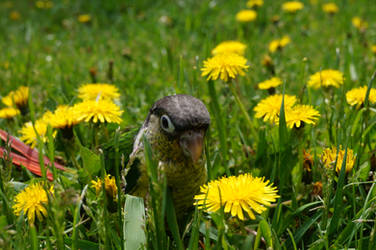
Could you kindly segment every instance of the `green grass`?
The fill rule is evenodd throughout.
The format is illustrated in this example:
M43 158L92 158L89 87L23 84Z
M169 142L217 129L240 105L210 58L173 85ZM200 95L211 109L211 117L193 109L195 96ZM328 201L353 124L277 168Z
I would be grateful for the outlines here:
M137 198L125 199L126 195L119 191L117 203L102 192L97 196L90 181L105 175L102 152L96 150L98 144L112 140L117 146L120 139L114 125L90 126L82 123L76 127L75 142L64 142L58 137L47 144L39 143L38 149L50 158L60 157L71 171L54 173L55 194L50 199L47 218L31 226L24 216L16 217L13 212L14 197L24 186L40 179L3 159L0 164L0 249L48 248L97 249L122 248L142 244L145 248L166 249L200 249L237 249L264 248L289 249L312 248L316 249L341 248L374 249L376 242L374 170L375 172L376 121L374 105L370 103L360 110L347 104L345 94L350 88L366 85L374 87L371 77L376 68L376 55L369 49L376 41L376 6L372 0L333 0L340 8L339 13L331 17L321 11L321 0L315 5L306 0L304 9L295 15L281 13L282 0L268 1L260 8L256 22L245 25L236 22L235 14L246 5L246 1L96 1L55 0L52 9L38 9L32 0L0 2L0 95L4 96L22 84L31 88L30 114L10 120L0 119L0 127L17 137L24 122L40 118L48 110L53 111L58 104L77 104L77 89L81 84L94 81L89 71L96 71L96 81L115 84L121 91L120 103L123 111L121 129L138 127L146 117L150 107L158 98L177 93L186 93L203 100L211 114L212 122L207 138L206 153L209 179L249 172L256 176L264 176L278 187L280 198L276 204L254 220L241 221L220 211L212 214L197 210L187 219L186 227L177 228L176 218L170 215L173 208L165 183L158 181L154 173L150 173L152 201L145 217L144 204ZM288 34L293 41L280 52L271 55L277 76L284 80L284 94L296 95L299 103L312 105L322 114L316 125L306 125L300 130L286 128L283 120L278 127L255 118L253 109L260 100L268 96L267 92L256 89L256 84L272 76L270 71L261 64L264 55L268 54L268 42ZM213 48L223 40L238 40L247 44L246 57L250 66L246 75L238 78L235 87L220 81L207 82L200 69ZM339 145L353 150L357 158L353 170L346 175L343 170L339 175L321 165L320 155L324 148ZM329 91L309 89L306 84L311 74L326 68L338 69L345 74L344 86ZM360 32L351 25L352 16L359 16L370 22L366 32ZM303 169L303 150L310 151L314 159L311 173ZM311 194L314 182L322 182L323 188L320 198ZM81 14L91 14L91 23L78 23L77 16ZM12 11L20 12L20 19L15 21L8 18ZM273 24L270 18L279 15L279 24ZM109 73L109 65L113 61L113 74ZM154 166L155 162L150 157L148 167ZM283 93L283 87L278 87L276 92ZM117 171L117 186L121 180Z

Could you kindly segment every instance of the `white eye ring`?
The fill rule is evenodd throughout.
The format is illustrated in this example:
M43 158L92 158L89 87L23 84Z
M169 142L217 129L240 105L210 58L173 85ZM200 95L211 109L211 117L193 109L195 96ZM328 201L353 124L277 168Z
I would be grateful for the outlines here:
M164 130L169 133L173 133L175 129L175 128L169 117L166 115L162 115L160 119L160 125L162 128Z

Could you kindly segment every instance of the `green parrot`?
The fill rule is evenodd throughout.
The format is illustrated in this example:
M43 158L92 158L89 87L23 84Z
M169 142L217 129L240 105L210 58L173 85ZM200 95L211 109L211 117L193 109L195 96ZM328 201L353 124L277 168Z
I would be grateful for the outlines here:
M177 95L167 96L154 103L141 128L137 130L136 135L134 130L120 137L119 142L119 151L123 156L123 160L126 164L125 185L125 192L137 196L147 199L149 191L148 177L145 162L143 137L145 136L151 147L154 159L158 164L158 171L163 171L167 180L167 185L171 192L177 217L180 218L193 206L193 198L195 194L199 193L200 186L206 182L207 178L207 174L204 156L203 152L205 135L210 123L210 115L205 105L198 99L189 95ZM106 162L113 162L113 151L109 146L104 150L108 152ZM130 140L134 140L132 148L131 146Z

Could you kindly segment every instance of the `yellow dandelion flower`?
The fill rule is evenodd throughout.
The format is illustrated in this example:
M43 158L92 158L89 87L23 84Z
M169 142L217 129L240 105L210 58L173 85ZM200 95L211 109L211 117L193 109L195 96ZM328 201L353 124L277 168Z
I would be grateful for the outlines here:
M343 73L337 70L329 69L325 70L323 70L314 74L310 76L308 83L308 86L317 89L321 87L328 87L332 86L336 88L340 87L343 83L344 82L344 78Z
M11 11L9 15L9 18L14 21L20 20L21 18L21 14L17 11Z
M78 120L83 120L86 122L92 122L96 123L98 122L103 123L107 122L108 123L121 123L121 114L124 112L119 109L121 108L109 100L104 99L99 101L91 100L86 101L76 104L74 107L79 114L78 116Z
M272 20L273 24L278 24L279 20L280 22L280 17L278 15L274 15L271 17L271 22Z
M36 216L39 221L43 220L43 216L47 216L47 211L45 206L48 202L48 195L41 183L36 183L31 185L30 185L18 194L16 195L14 200L15 204L13 206L14 211L15 215L19 216L22 212L27 216L29 223L34 223ZM48 193L52 194L55 192L52 185Z
M87 23L91 21L91 16L88 14L83 14L78 16L78 21L81 23Z
M23 107L27 106L29 94L29 88L25 86L22 86L17 89L18 90L12 91L6 96L2 98L2 101L6 106L11 107L17 107L20 109Z
M262 0L249 0L246 5L248 8L259 7L261 7L264 3L264 1Z
M369 87L365 86L361 86L363 87L354 88L350 90L346 93L346 99L349 105L350 104L352 106L357 105L357 107L359 107L364 103L366 95L367 89ZM369 102L373 104L376 102L376 89L372 88L370 89L369 98Z
M326 168L332 168L334 165L337 159L337 162L335 168L336 172L339 173L341 169L344 157L345 152L346 151L342 149L342 145L340 145L338 155L338 159L337 156L337 148L333 146L332 148L327 148L323 151L321 155L321 159L323 163ZM350 172L352 169L354 165L356 158L356 156L354 156L353 150L348 148L347 150L346 163L346 173Z
M268 55L264 55L262 60L261 63L262 65L266 67L270 67L273 66L273 62L272 58Z
M52 112L48 110L48 112L47 110L39 120L40 121L45 122L47 124L51 124L52 119L54 119L54 116Z
M37 136L36 132L37 132L42 142L46 143L48 139L47 132L48 124L45 120L41 119L40 119L35 122L34 127L35 125L35 131L32 122L28 122L24 124L24 125L19 131L20 135L21 133L20 139L26 143L26 144L30 144L33 149L36 146L37 142ZM53 132L53 137L57 136L56 135L56 131Z
M304 124L316 124L316 122L320 116L320 113L310 105L297 105L288 110L287 108L285 115L286 123L287 127L292 128L294 127L299 128Z
M356 16L352 18L352 23L354 27L361 31L363 31L367 29L368 27L368 22L357 16Z
M270 96L262 100L255 106L254 111L256 112L255 117L258 118L263 118L264 121L269 121L272 123L276 123L277 119L278 120L282 103L282 95L280 94L277 94ZM293 106L296 102L296 98L295 96L285 95L284 98L284 106L285 112Z
M102 188L102 180L98 178L96 181L92 180L91 183L92 185L90 186L96 190L96 192L97 196L100 192Z
M116 181L114 177L108 174L104 179L104 183L105 189L108 194L115 199L117 198L117 190ZM102 189L102 180L98 178L97 181L92 180L91 183L93 188L95 188L97 196L99 194Z
M281 46L283 47L290 43L291 41L289 37L290 36L284 36L280 41Z
M281 50L283 48L291 42L291 38L290 40L289 36L285 36L280 39L273 40L273 41L269 43L269 51L272 53L276 52L277 50Z
M376 54L376 45L372 45L371 47L371 51L375 54Z
M234 53L230 53L222 54L215 55L215 56L204 61L204 65L201 69L202 73L202 77L208 75L207 80L216 80L219 78L227 82L231 78L235 79L237 75L245 75L245 71L250 67L246 65L247 61L244 57Z
M40 0L38 1L36 1L35 6L40 9L49 9L53 7L53 3L52 1Z
M253 10L240 10L236 15L236 20L239 22L250 22L255 20L257 16L257 12Z
M5 70L8 70L10 65L11 64L7 61L2 64L4 65L2 65Z
M50 120L51 127L60 129L69 128L79 123L80 123L81 120L79 120L80 113L73 107L72 107L65 105L61 105L56 108L56 109L52 115L51 119Z
M244 56L244 53L247 46L244 44L240 42L236 41L224 41L218 45L212 50L212 54L215 55L221 54L224 53L233 53L238 54L242 56Z
M119 90L115 85L113 85L105 83L89 83L81 86L78 90L78 97L84 100L91 100L110 99L116 99L120 97Z
M303 150L303 159L304 157L303 166L305 171L310 172L312 171L312 167L314 163L314 158L311 153L309 148L307 151L304 148Z
M322 196L322 189L323 187L322 182L318 182L320 181L313 183L311 195L318 196L316 195Z
M298 1L288 1L290 2L286 2L282 4L282 10L289 13L295 13L299 10L303 9L304 5L304 4Z
M0 118L7 119L14 118L12 117L16 116L20 114L20 112L18 109L11 107L5 107L7 108L0 109Z
M258 88L261 89L265 90L267 89L274 88L282 84L282 80L280 78L276 77L273 77L269 79L262 82L258 83Z
M352 23L354 27L359 28L361 27L361 24L363 21L360 17L356 16L352 18Z
M237 216L241 220L245 219L243 211L245 211L251 219L255 219L255 213L260 214L264 211L279 197L277 188L263 178L253 176L249 174L241 174L243 175L236 176L224 177L218 180L214 180L205 185L201 186L200 193L194 197L195 201L194 205L198 205L198 209L203 209L209 212L216 212L222 207L224 207L224 212L229 213L233 216Z
M322 5L322 7L323 11L329 14L334 14L338 12L339 10L338 6L334 3L326 3Z
M21 135L20 139L26 143L31 145L32 149L36 146L37 142L37 134L38 134L42 142L46 143L48 139L47 132L48 124L51 122L53 115L50 111L47 111L43 116L43 117L35 121L34 128L32 122L28 122L24 124L24 126L18 131ZM55 130L52 135L55 139L57 133Z

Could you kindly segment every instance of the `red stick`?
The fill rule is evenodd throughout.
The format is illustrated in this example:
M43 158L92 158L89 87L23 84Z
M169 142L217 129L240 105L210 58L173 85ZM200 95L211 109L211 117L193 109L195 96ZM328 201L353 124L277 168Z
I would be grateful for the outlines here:
M28 159L38 164L39 166L39 152L36 150L28 146L19 140L15 137L9 134L5 131L0 129L0 137L3 141L7 142L9 139L10 145L11 147L19 152L23 155ZM54 162L54 166L58 169L65 171L65 170L64 166L56 162ZM52 165L48 157L44 156L43 157L45 164L50 166Z
M39 164L24 157L16 154L12 152L10 152L9 155L13 164L20 166L22 165L26 167L29 171L39 176L43 176L42 175L41 169ZM48 180L52 181L53 180L53 176L51 172L47 169L46 175L48 179ZM6 151L4 148L0 147L0 157L3 158Z

